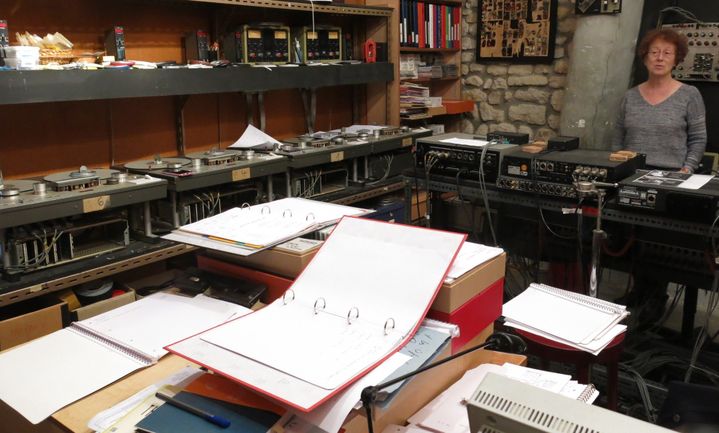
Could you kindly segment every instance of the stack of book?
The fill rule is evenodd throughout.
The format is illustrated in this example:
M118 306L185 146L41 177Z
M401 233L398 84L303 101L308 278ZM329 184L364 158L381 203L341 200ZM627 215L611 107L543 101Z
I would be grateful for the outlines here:
M400 86L400 116L404 119L418 119L430 117L427 111L430 104L431 106L429 88L416 84L403 82Z
M523 293L503 305L503 314L506 320L505 324L560 343L597 355L616 337L626 331L626 326L619 324L629 313L624 306L599 299L542 284L532 283Z

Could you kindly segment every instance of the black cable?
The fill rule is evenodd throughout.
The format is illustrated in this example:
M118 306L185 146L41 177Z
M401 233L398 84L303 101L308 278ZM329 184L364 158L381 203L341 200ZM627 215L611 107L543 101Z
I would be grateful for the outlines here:
M479 169L479 178L480 190L482 194L485 211L490 229L494 247L498 246L496 234L494 229L493 224L486 187L484 169L484 160L489 146L493 144L497 144L497 140L491 140L484 145L480 154Z

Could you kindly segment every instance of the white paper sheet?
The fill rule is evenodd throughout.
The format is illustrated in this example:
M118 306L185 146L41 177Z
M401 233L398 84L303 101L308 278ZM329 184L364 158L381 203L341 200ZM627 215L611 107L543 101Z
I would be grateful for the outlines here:
M700 175L694 174L682 183L678 185L678 188L697 190L701 188L709 182L709 181L715 177L712 175Z
M168 352L162 348L166 345L193 334L250 312L251 310L235 304L200 295L193 297L187 297L164 293L157 293L94 317L76 323L75 325L86 329L141 352L156 361Z
M7 351L0 355L0 398L32 423L37 424L66 405L87 395L144 366L138 361L65 328L29 343Z
M503 249L470 242L465 242L450 269L447 276L447 281L451 281L460 277L469 271L503 253Z
M308 413L293 412L294 414L303 420L318 427L324 431L330 433L338 432L345 421L348 415L360 399L362 390L366 387L378 384L386 377L406 362L407 362L410 356L397 352L377 367L364 376L352 385L315 409Z
M363 215L369 210L359 208L328 203L299 198L286 198L246 208L233 208L214 216L181 227L177 232L181 234L187 233L208 237L212 240L248 249L260 249L286 241L310 230L316 230L334 222L346 215Z
M186 383L201 375L206 373L196 367L186 367L154 384L147 387L132 396L113 406L95 415L88 423L88 427L95 431L103 431L108 429L116 422L149 396L153 394L164 385L177 385Z
M172 351L207 366L302 410L307 411L316 403L357 379L371 366L390 354L418 326L437 290L449 265L464 239L463 235L356 218L344 218L293 285L294 299L285 306L281 299L259 311L202 334L200 340L209 343L185 342L171 346ZM347 314L353 307L359 311L359 318L350 325L346 323ZM325 301L323 310L315 315L312 308L320 297ZM389 318L394 319L394 330L384 336L384 325ZM261 371L250 367L256 364L270 366ZM279 320L285 310L292 320ZM346 340L335 346L340 334ZM356 351L352 343L364 348Z
M628 314L621 306L597 299L551 287L533 283L521 294L504 304L502 314L508 319L515 323L527 326L576 344L587 345L608 331ZM612 306L617 307L616 312Z
M33 423L38 423L59 409L148 364L131 356L129 348L155 360L165 353L163 346L250 311L244 307L202 296L188 298L170 294L158 293L86 320L69 327L0 354L0 398ZM88 329L109 341L117 343L115 347L86 334Z
M236 142L229 146L229 148L236 149L242 149L259 148L272 149L275 144L279 145L282 143L252 125L248 125L246 129L240 138Z
M411 423L435 432L452 433L469 433L469 423L465 399L469 398L487 373L492 372L503 375L502 367L494 364L483 364L475 368L467 371L462 378L453 384L407 420Z
M440 141L444 143L470 146L479 147L483 147L487 145L489 141L477 139L466 139L454 137L441 140Z

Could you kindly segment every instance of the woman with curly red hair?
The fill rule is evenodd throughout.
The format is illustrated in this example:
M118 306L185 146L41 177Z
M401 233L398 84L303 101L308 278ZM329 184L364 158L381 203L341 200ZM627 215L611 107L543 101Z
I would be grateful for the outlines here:
M707 138L704 103L699 92L695 87L679 82L672 77L672 71L677 64L683 61L688 51L687 38L669 29L649 31L643 38L638 47L638 54L648 71L648 80L627 91L622 102L616 126L613 148L630 150L647 154L647 163L650 167L691 173L697 168L705 150Z

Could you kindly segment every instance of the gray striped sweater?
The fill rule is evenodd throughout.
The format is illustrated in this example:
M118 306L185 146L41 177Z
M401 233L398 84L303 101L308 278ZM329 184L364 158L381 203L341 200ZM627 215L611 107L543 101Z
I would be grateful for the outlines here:
M699 92L694 86L682 84L680 88L665 100L656 105L650 105L641 95L637 87L629 89L622 100L612 145L612 149L625 149L646 154L648 165L671 169L689 168L692 173L697 167L705 151L707 137L704 102Z

